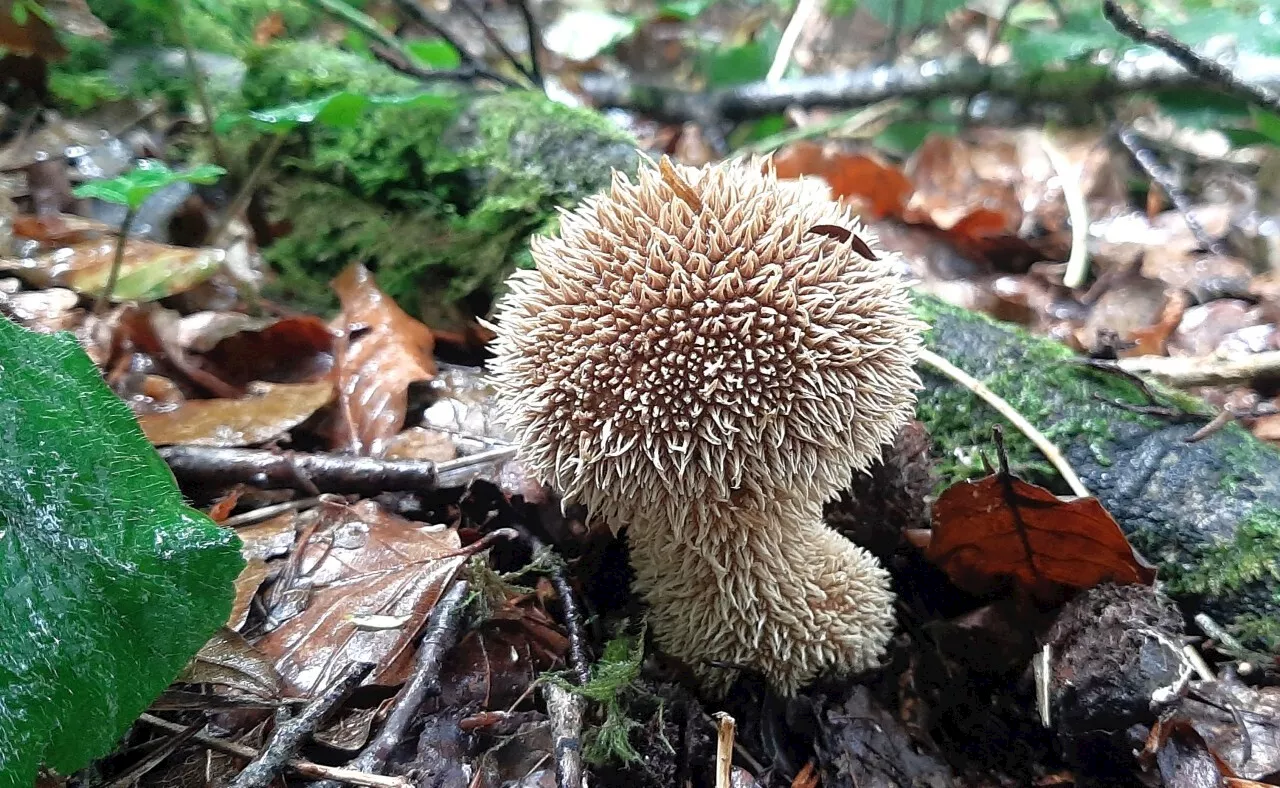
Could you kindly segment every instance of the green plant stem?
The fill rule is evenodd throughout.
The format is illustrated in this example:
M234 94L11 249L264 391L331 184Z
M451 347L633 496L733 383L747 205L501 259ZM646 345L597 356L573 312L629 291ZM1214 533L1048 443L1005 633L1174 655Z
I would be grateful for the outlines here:
M266 149L260 157L225 211L216 227L210 232L206 240L210 245L218 245L230 224L238 214L246 208L270 164L275 158L289 132L276 133Z
M228 161L220 139L215 130L213 106L202 75L196 62L194 46L183 18L182 6L175 6L173 21L179 33L183 45L185 66L202 111L204 131L209 139L215 163L226 168Z
M111 296L116 286L123 263L129 233L138 211L136 207L128 207L118 232L114 257L107 281L95 304L94 313L98 315L104 314L110 303Z

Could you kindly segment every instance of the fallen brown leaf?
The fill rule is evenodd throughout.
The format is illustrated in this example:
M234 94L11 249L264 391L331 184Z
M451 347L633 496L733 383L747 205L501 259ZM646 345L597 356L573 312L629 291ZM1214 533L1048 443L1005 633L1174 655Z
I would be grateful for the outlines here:
M277 438L307 419L333 399L334 388L330 380L312 383L292 384L257 384L251 387L250 395L241 399L188 400L173 411L143 414L137 420L153 445L194 445L224 447L235 447L261 444Z
M208 683L229 686L261 697L272 698L281 697L282 687L281 678L263 653L254 647L238 633L224 627L213 636L184 669L177 680L182 682L196 684Z
M330 374L333 368L336 336L324 321L314 316L297 316L279 319L267 325L246 326L241 330L221 338L209 348L194 347L222 379L237 385L243 385L255 380L277 383L300 383L315 380Z
M409 384L430 380L437 372L432 355L434 339L430 329L408 315L378 289L370 272L360 264L352 264L334 280L333 285L341 301L342 312L333 325L351 340L338 363L339 415L346 426L345 448L362 455L382 456L390 439L403 428L408 402Z
M131 238L127 243L118 280L112 294L112 301L153 301L190 290L205 281L217 271L226 256L222 250L180 247ZM108 279L115 255L116 242L114 238L101 238L74 243L34 257L0 259L0 270L14 271L36 287L60 286L69 288L85 296L93 297L101 293Z
M383 685L385 676L404 676L410 648L439 597L467 558L454 530L424 526L387 513L370 500L352 506L325 504L300 516L311 519L311 537L298 547L292 560L297 571L276 583L281 594L304 595L305 603L297 613L256 640L255 645L267 654L287 683L300 693L309 693L330 683L352 661L366 661L379 665L367 681ZM376 616L399 626L362 627L361 622Z
M268 574L268 567L265 561L258 557L249 557L245 567L235 581L235 598L226 625L231 630L239 632L246 622L252 602L258 591Z
M1156 572L1133 551L1116 522L1094 497L1063 501L1047 490L1002 473L976 480L957 483L944 491L932 508L933 529L926 556L943 570L958 587L977 594L992 590L1002 578L1011 577L1020 585L1041 598L1058 599L1062 589L1086 589L1104 582L1151 584Z
M773 162L779 177L788 178L815 175L822 177L831 189L833 197L855 203L865 219L901 218L906 205L913 192L912 184L900 170L872 155L843 152L833 146L826 146L810 141L800 141L785 147L775 154Z

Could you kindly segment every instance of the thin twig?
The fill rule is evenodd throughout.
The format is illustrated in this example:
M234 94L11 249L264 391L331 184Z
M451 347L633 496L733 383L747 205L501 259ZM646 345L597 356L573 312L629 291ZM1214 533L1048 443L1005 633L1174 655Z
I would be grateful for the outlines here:
M394 748L401 743L409 726L426 700L440 694L440 670L445 656L458 640L470 584L464 579L459 579L435 604L428 619L410 678L401 689L381 729L349 765L352 770L374 773L384 767ZM311 788L337 788L332 782L315 783Z
M504 58L514 66L531 84L536 85L535 77L528 68L506 45L502 39L485 20L482 14L467 0L456 0L463 9L479 26L485 36Z
M1072 244L1064 276L1064 285L1073 289L1083 286L1088 274L1088 235L1090 223L1088 208L1080 181L1081 171L1070 164L1064 155L1047 136L1041 136L1041 145L1060 181L1071 227Z
M205 723L201 721L187 727L185 730L170 737L144 759L120 776L106 784L105 788L127 788L135 783L174 753L177 749L190 740L204 727Z
M586 640L583 632L582 619L573 589L566 577L564 561L548 546L519 523L513 523L512 527L519 533L521 538L532 550L535 564L540 563L540 557L545 556L548 560L550 579L560 599L564 614L566 630L569 642L569 666L579 685L585 685L590 679L590 661L587 655Z
M303 760L296 759L287 761L286 767L300 776L316 779L332 780L340 783L368 788L412 788L412 784L402 778L363 773L344 768L327 766ZM209 749L249 760L258 757L258 751L253 748L198 732L190 738ZM165 720L145 712L139 718L140 722L174 733L181 733L186 730L187 726Z
M472 53L462 46L459 40L417 0L393 0L396 6L411 19L430 30L455 49L465 64L479 76L494 80L508 87L521 87L513 81L493 71ZM390 48L403 51L403 47L394 46ZM411 56L407 61L412 62Z
M339 675L330 686L312 700L288 721L276 726L266 743L260 755L247 765L227 788L265 788L280 774L307 738L314 734L318 727L332 712L363 680L375 667L374 663L351 662Z
M226 209L217 225L206 237L206 242L213 246L219 246L223 236L236 216L247 207L253 196L255 190L266 173L268 167L275 158L288 135L286 131L274 134L272 139L257 161Z
M115 249L113 259L107 280L95 303L94 314L100 316L104 314L108 308L117 283L123 263L130 231L139 210L131 206L126 209L126 213L117 232Z
M931 368L968 389L1010 422L1031 441L1049 461L1076 495L1080 497L1088 497L1090 492L1056 446L1022 415L1007 402L992 391L983 383L933 352L926 349L921 351L920 360Z
M1114 0L1103 0L1104 15L1118 31L1132 39L1158 48L1200 79L1225 89L1274 113L1280 113L1280 94L1264 86L1239 79L1230 69L1193 51L1189 46L1161 30L1153 30L1143 25L1130 15Z
M528 40L530 67L535 83L540 88L545 87L540 65L542 44L541 34L528 0L516 0L516 4L525 24Z
M470 477L478 466L505 462L515 456L517 448L508 446L498 447L444 462L400 461L330 454L193 446L170 446L159 450L176 476L185 483L224 487L239 483L270 489L300 489L307 480L321 492L367 494L397 491L421 491L456 485Z
M1280 377L1280 351L1266 351L1238 357L1203 356L1195 357L1138 356L1120 359L1113 363L1120 369L1130 374L1151 376L1175 387L1184 388L1200 386L1213 386L1252 382L1262 378Z
M540 684L547 705L548 717L551 723L555 758L557 770L557 788L582 788L586 785L581 746L584 713L587 701L584 697L554 682L548 681Z
M902 110L903 104L895 100L889 100L856 110L834 114L828 119L779 133L746 145L739 150L745 153L766 154L797 141L829 136L838 136L842 138L873 136L873 131L868 130L879 128L882 123L895 117Z
M1117 134L1118 139L1151 180L1159 186L1169 198L1188 226L1200 246L1216 255L1225 254L1225 249L1219 241L1210 237L1193 213L1194 208L1185 192L1177 182L1174 174L1161 164L1153 152L1142 144L1133 128L1123 127Z
M717 712L714 716L717 723L717 741L715 771L716 776L715 783L716 788L732 788L732 762L734 749L736 725L735 718L724 712Z
M819 0L798 0L797 6L781 37L773 60L765 78L767 82L776 82L781 79L791 61L800 35L807 23L820 7Z
M226 528L236 528L249 526L261 523L286 513L293 512L302 512L319 504L325 497L315 496L266 506L229 517L218 524Z
M990 67L996 49L1013 11L1021 0L1009 0L1006 4L1001 15L987 40L987 44L981 64L988 69L988 76L992 74ZM972 120L972 105L977 95L985 90L985 86L980 90L970 92L967 96L960 117L963 124L969 124Z
M174 22L183 45L185 66L194 91L204 116L202 129L210 141L214 162L226 168L228 160L220 138L215 129L213 105L208 93L203 74L201 73L195 58L195 49L185 22L184 15L185 4L174 3Z

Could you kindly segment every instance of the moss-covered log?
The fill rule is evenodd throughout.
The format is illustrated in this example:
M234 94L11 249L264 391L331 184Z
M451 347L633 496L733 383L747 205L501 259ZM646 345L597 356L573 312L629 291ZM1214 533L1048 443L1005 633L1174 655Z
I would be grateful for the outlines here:
M1229 625L1253 647L1280 648L1280 453L1234 424L1192 444L1186 440L1208 422L1143 415L1122 406L1149 404L1139 387L1124 378L1073 363L1076 354L1060 344L922 295L918 299L919 314L932 324L928 344L937 353L973 375L1014 406L1058 446L1089 488L1115 517L1136 547L1160 565L1160 575L1171 595ZM952 382L928 371L918 413L931 432L944 483L984 474L980 451L993 459L992 426L1004 421L976 396ZM1006 445L1015 473L1052 484L1055 477L1047 461L1027 440L1006 425ZM1177 413L1209 413L1202 403L1183 394L1151 386L1159 398Z

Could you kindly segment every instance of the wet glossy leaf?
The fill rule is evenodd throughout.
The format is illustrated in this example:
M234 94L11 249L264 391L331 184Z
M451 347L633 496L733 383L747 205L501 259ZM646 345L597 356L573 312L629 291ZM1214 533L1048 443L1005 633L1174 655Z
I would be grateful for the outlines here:
M376 683L387 674L399 675L405 667L398 660L408 657L409 648L446 585L466 559L455 531L416 524L389 514L369 500L351 507L328 504L304 514L314 531L296 559L298 570L287 585L272 592L278 597L305 593L305 605L292 617L256 641L256 646L270 657L281 675L296 690L305 694L330 683L351 661L364 660L379 665L370 680ZM373 630L361 628L357 620L374 615L406 618L403 628Z
M338 372L339 408L347 422L346 447L359 453L380 456L385 452L388 442L403 426L408 403L408 389L411 384L431 380L437 371L432 356L434 338L430 329L404 312L397 304L378 289L371 274L362 266L355 263L332 282L342 306L342 314L335 320L336 327L350 336L356 334L340 361Z
M235 385L244 385L255 380L283 383L298 383L317 379L330 373L334 363L334 334L323 320L308 314L279 319L266 325L253 325L219 340L210 349L207 345L194 347L217 372L219 378Z
M1086 589L1107 581L1124 584L1151 584L1156 571L1135 554L1116 522L1095 497L1064 501L1045 489L1005 474L995 474L976 481L960 482L945 490L932 509L933 530L925 556L944 570L958 587L981 594L1009 577L1034 594L1051 600L1063 589Z
M405 95L369 96L349 91L339 91L319 98L268 109L251 111L244 113L227 113L220 116L214 125L219 132L227 132L243 125L253 126L261 130L279 133L287 132L299 126L314 123L334 127L349 127L355 125L371 106L430 106L447 107L451 105L450 99L438 93L425 92Z
M232 604L234 579L243 565L233 532L219 529L205 516L185 506L170 471L143 436L125 405L102 383L99 373L69 334L38 335L0 319L0 587L6 589L0 597L0 785L31 785L41 762L67 775L113 749L117 739L226 618Z
M186 170L173 171L162 161L150 159L145 159L138 162L135 168L114 178L87 182L73 189L75 196L82 198L93 198L135 209L140 207L151 195L164 188L178 183L211 184L227 171L217 165L205 164Z
M333 399L334 389L332 381L296 384L260 384L247 397L239 399L188 400L175 410L145 414L137 420L149 440L156 445L194 445L224 447L251 446L273 440L304 421Z
M282 682L267 656L248 643L246 639L236 632L224 627L220 629L201 649L178 677L181 682L196 684L216 684L232 687L261 697L274 698L281 695Z
M112 301L152 301L187 291L205 281L217 271L225 257L223 250L181 247L130 238L127 244L118 281L112 295ZM71 245L31 258L0 259L0 270L16 271L37 286L63 286L92 297L101 292L107 281L115 254L116 241L111 238L101 238Z

